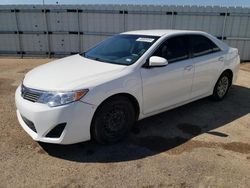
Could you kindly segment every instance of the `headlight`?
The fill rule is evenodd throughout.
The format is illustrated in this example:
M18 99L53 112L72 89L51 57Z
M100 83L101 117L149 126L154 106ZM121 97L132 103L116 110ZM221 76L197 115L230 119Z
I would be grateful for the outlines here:
M88 89L84 89L84 90L73 91L67 92L44 92L39 98L37 102L45 104L48 104L48 106L53 107L62 105L66 104L79 100L84 96L86 95L89 90Z

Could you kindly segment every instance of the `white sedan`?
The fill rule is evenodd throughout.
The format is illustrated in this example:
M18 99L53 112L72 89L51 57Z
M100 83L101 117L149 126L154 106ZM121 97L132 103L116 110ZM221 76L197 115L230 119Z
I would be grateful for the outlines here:
M69 144L85 141L92 138L101 143L109 143L118 141L126 136L136 121L185 104L211 95L216 100L222 100L227 93L230 86L236 81L240 60L237 49L229 47L221 41L207 33L199 31L169 30L143 30L122 33L109 38L86 52L61 59L37 67L26 74L22 84L17 88L15 96L18 120L23 128L34 140L48 143Z

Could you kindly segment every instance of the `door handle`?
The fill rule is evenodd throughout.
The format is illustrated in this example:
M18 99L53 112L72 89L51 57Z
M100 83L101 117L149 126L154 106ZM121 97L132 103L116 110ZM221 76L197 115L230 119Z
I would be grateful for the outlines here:
M193 67L193 65L189 65L185 67L184 70L186 70L190 71Z
M219 56L218 61L224 61L224 57L220 57Z

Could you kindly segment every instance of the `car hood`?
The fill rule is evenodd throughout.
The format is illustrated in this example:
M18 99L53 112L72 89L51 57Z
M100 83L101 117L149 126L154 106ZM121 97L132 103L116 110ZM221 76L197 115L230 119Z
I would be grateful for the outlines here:
M66 91L70 90L83 89L83 87L91 87L90 84L91 82L92 84L98 80L105 80L105 78L118 73L123 70L127 66L105 63L85 58L78 54L71 56L53 61L49 63L39 66L30 71L26 74L24 79L23 84L27 87L40 90L53 91Z

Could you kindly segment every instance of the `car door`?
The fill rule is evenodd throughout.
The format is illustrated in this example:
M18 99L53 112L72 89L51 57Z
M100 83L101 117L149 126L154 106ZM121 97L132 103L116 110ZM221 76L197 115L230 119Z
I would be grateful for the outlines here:
M189 35L189 40L191 51L192 60L194 64L195 68L194 78L193 82L191 98L194 98L208 94L210 93L213 88L216 81L217 81L220 68L223 66L224 62L224 57L223 53L217 45L208 38L202 35Z
M180 103L189 99L191 93L192 81L194 73L194 69L192 61L189 58L189 52L188 47L187 40L186 36L176 36L168 39L156 49L156 51L150 56L159 56L167 59L169 64L165 66L161 67L151 67L146 68L142 67L141 72L143 92L143 110L144 114L152 113L158 110L161 110L176 104Z

